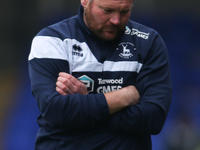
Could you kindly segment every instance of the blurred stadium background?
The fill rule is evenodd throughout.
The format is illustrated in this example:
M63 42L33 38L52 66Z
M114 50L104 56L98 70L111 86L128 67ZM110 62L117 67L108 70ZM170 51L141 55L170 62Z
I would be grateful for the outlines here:
M36 120L39 113L35 100L31 94L30 84L28 72L27 60L32 39L39 30L46 26L76 14L80 3L79 0L28 0L6 0L1 0L0 3L0 150L34 150L34 145L35 137L38 127ZM161 133L156 136L152 136L153 150L200 150L200 60L200 0L169 0L165 1L161 0L136 0L131 19L153 28L158 31L165 41L169 51L173 88L173 96L171 108L165 125Z

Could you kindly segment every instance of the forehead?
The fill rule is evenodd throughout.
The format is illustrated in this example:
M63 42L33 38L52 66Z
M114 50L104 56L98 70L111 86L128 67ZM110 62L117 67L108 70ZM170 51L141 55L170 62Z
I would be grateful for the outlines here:
M130 9L131 6L132 8L133 2L135 0L93 0L93 3L100 6L105 7L112 7L110 8L117 7L124 7L128 9Z

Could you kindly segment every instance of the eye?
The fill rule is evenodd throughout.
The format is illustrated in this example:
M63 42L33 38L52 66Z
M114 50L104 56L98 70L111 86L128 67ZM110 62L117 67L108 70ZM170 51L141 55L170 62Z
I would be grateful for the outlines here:
M108 14L113 12L113 10L111 9L104 9L104 12Z
M125 10L127 11L121 11L120 13L121 15L125 15L130 12L129 11L129 10Z

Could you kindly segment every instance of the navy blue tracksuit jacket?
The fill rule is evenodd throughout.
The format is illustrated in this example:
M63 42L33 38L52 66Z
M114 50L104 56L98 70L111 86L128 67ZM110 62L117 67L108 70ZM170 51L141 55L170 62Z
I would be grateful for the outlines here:
M40 127L36 139L35 149L40 150L151 150L152 148L150 135L159 133L163 127L170 105L172 93L169 64L167 49L160 35L154 30L145 26L130 20L128 23L124 32L119 38L111 42L102 41L95 37L85 25L83 19L83 9L81 6L77 15L50 26L43 29L35 36L33 40L29 57L29 70L32 92L37 102L41 114L37 120ZM110 116L107 103L103 93L114 91L129 85L135 85L141 95L140 102L136 105L125 108ZM71 74L86 85L89 93L88 95L82 95L78 94L62 96L55 89L57 79L59 72L65 72Z

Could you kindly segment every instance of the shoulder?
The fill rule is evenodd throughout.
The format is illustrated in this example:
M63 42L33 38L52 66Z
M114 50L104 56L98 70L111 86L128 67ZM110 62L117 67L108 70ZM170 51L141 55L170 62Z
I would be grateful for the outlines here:
M70 32L72 32L72 30L75 30L75 25L76 27L78 23L77 22L77 16L73 16L73 17L63 20L54 24L48 26L42 29L36 36L46 36L60 38L62 40L69 37L70 36Z
M63 41L71 36L71 31L75 25L77 21L76 20L76 16L73 17L69 18L44 28L33 38L31 46L31 51L29 56L29 60L33 59L34 58L46 58L57 59L61 59L65 60L68 56L67 56L65 43Z
M155 44L158 43L163 45L164 46L165 44L162 38L158 32L154 29L150 27L144 25L134 21L130 20L127 25L126 28L125 33L128 37L132 37L135 41L136 42L140 43L141 46L145 48L151 47Z
M126 27L126 31L125 34L135 35L136 36L142 39L145 39L146 40L150 38L154 38L159 35L157 31L154 29L139 23L131 20L130 19Z
M147 57L150 59L156 56L157 55L167 55L167 48L162 38L156 30L147 26L144 25L130 20L127 25L126 27L125 34L128 39L133 40L131 41L135 44L134 45L138 51L138 56L139 54L141 59L140 61L144 63Z

